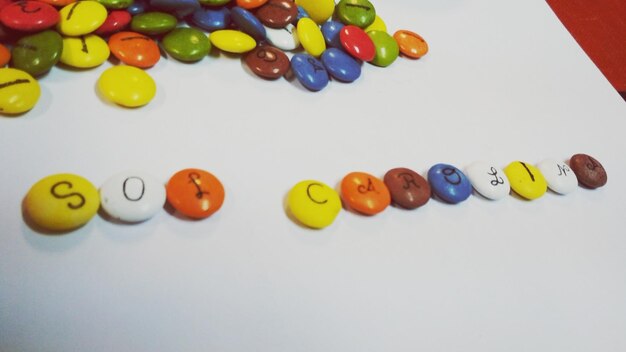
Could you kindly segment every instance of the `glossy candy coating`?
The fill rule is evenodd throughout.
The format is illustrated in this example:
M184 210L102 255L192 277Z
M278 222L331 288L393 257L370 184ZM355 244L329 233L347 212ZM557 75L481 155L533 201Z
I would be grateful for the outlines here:
M30 110L34 107L38 100L41 94L39 83L30 75L24 71L12 68L0 68L0 113L5 114L20 114Z
M321 25L321 30L325 40L327 47L343 48L340 41L340 32L345 25L343 23L336 21L328 21Z
M96 187L83 177L72 174L56 174L45 177L34 184L27 193L24 202L25 211L29 219L42 228L54 231L68 231L79 227L85 224L96 214L100 204L100 198Z
M300 222L306 226L317 229L326 227L333 223L336 217L339 213L342 207L339 195L336 191L327 185L321 182L313 180L306 180L298 183L289 191L287 203L291 214Z
M9 62L11 58L11 54L8 48L3 45L0 42L0 68L4 67Z
M59 12L52 6L43 2L26 0L26 1L13 2L3 7L0 11L0 22L7 27L20 31L31 32L40 31L55 26L59 21Z
M97 87L102 96L111 101L119 105L127 107L139 107L147 104L152 100L156 93L156 85L153 79L143 70L132 66L120 65L111 67L104 71L100 76L97 83Z
M377 31L387 32L387 27L384 21L377 15L376 15L374 21L370 25L363 29L366 33L370 31L376 30Z
M240 7L248 10L257 8L266 4L268 0L236 0L236 5Z
M290 61L286 54L279 49L268 45L261 45L245 55L245 62L252 72L263 78L270 79L276 79L283 76L289 69L290 65Z
M38 76L47 72L59 61L63 47L62 37L56 31L50 30L45 31L23 37L17 42L12 51L12 67L25 71L34 76Z
M162 43L165 50L168 54L178 60L186 62L193 62L198 61L207 56L211 48L211 44L206 35L201 31L194 28L185 28L181 27L175 29L170 32L163 38Z
M510 183L503 170L494 164L482 161L477 161L466 167L465 172L473 187L477 192L487 199L496 200L501 199L510 194Z
M537 164L537 167L543 175L546 180L549 189L556 193L565 195L575 190L579 184L575 174L568 165L563 162L560 162L552 158L548 158Z
M591 156L584 154L575 154L570 159L570 167L576 175L579 183L588 188L593 189L604 186L607 182L608 177L605 169L600 162Z
M359 78L361 74L361 66L356 60L342 50L335 48L329 48L322 53L321 61L328 72L334 79L344 82L352 82Z
M431 196L431 189L429 183L420 175L411 169L405 168L395 168L388 171L382 179L389 190L393 203L405 209L415 209L424 205L428 202Z
M391 198L388 188L383 181L370 174L362 172L353 172L346 175L341 182L341 196L348 207L365 215L374 215L379 213L386 209L390 204Z
M256 42L253 37L241 31L225 29L227 30L219 30L212 33L209 38L212 44L217 48L223 51L233 53L244 53L256 48Z
M100 3L110 10L115 10L124 9L130 6L133 2L133 0L96 0Z
M397 58L399 54L399 47L397 43L394 38L385 32L376 30L371 31L367 32L368 37L371 39L374 44L375 48L375 55L373 59L369 62L372 64L383 67L386 67L392 64Z
M61 55L60 62L69 66L77 68L90 68L98 66L105 62L109 58L110 52L108 45L102 38L94 34L77 37L67 37L63 38L63 50Z
M334 0L295 0L296 4L304 9L311 19L317 23L321 24L325 22L332 16L335 9L335 5Z
M296 18L298 14L298 6L291 0L269 0L267 3L258 9L255 14L264 25L273 28L283 28L288 24L293 22Z
M289 23L285 28L277 29L266 27L266 31L267 41L274 46L282 50L290 51L294 50L300 46L300 43L297 34L297 30L295 26Z
M318 91L326 87L329 81L328 73L321 62L309 54L298 53L293 55L291 59L291 68L299 82L306 88L312 91Z
M132 31L148 35L158 35L168 33L176 27L177 23L176 17L170 14L162 12L146 12L133 17L131 21L131 29Z
M266 37L266 33L265 28L259 19L253 14L249 11L240 7L233 7L231 10L231 19L237 26L240 30L248 34L258 41L263 39Z
M149 37L138 33L124 31L126 32L118 32L110 37L108 43L111 53L122 62L128 65L143 68L148 68L153 66L160 60L160 51L156 42Z
M464 173L454 166L447 164L436 164L431 167L428 172L428 181L434 194L444 201L451 204L456 204L468 199L472 192L472 185Z
M196 219L200 219L208 217L220 209L224 201L225 195L224 189L220 181L213 175L205 170L191 168L179 171L171 177L166 186L167 200L172 207L185 216Z
M124 10L116 10L110 12L104 22L94 33L100 36L104 36L112 34L123 30L128 27L130 23L132 18L130 13Z
M38 0L41 2L46 3L52 5L56 7L62 7L71 3L73 3L77 1L78 0Z
M192 14L191 18L191 22L196 26L204 30L211 32L227 28L231 21L231 17L229 9L225 7L217 8L206 8L202 8L197 10Z
M413 32L406 30L399 30L394 33L393 37L398 43L400 52L407 57L417 59L423 56L428 52L429 48L427 42L419 35Z
M178 18L183 18L191 14L202 6L200 4L197 0L150 0L149 3L151 7L159 11L167 12L172 14Z
M86 0L88 1L78 1L64 6L60 11L60 20L57 26L57 30L62 34L66 36L78 36L88 34L99 28L105 21L108 15L106 8L101 4L95 1Z
M361 28L365 28L372 24L376 17L376 12L372 3L367 0L341 0L336 7L336 17L342 22L347 25L354 25Z
M297 33L299 41L307 53L315 57L319 57L326 48L326 44L323 35L319 26L312 20L308 18L303 18L298 21L297 26Z
M345 25L340 31L339 36L342 47L351 55L354 57L364 61L368 61L373 60L376 54L376 48L371 38L360 28L353 25Z
M529 200L533 200L538 198L545 194L547 190L547 182L540 170L531 164L519 161L514 161L504 168L504 171L509 180L512 189L520 196Z
M202 5L215 7L220 6L222 6L227 4L232 0L199 0L199 1Z
M103 183L99 190L102 208L112 218L126 222L141 222L149 219L159 212L164 206L166 199L166 193L164 184L154 177L144 172L138 171L126 171L113 176Z

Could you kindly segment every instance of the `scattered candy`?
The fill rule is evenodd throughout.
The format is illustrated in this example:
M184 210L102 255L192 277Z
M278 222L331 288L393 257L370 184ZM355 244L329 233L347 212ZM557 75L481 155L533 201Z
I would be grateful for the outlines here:
M98 91L107 99L122 106L129 107L139 107L147 104L152 100L156 93L156 85L153 79L144 71L138 68L131 66L120 65L111 67L104 71L98 80L97 85Z
M362 172L352 172L345 176L341 183L341 193L342 199L346 202L347 206L363 214L370 215L374 215L383 211L390 205L391 197L388 189L384 182L372 175Z
M404 55L408 57L417 59L425 55L429 51L428 45L424 39L419 35L413 32L406 30L399 30L394 33L393 37L398 43L400 52Z
M521 196L529 200L533 200L542 196L547 190L547 183L542 173L534 166L521 161L516 161L509 164L504 170L504 172L508 178L511 185L511 189Z
M298 182L289 192L288 197L288 207L295 218L303 224L309 227L318 229L326 227L332 224L342 207L340 198L337 192L332 188L321 182L312 180Z
M23 113L32 109L38 100L41 92L39 84L33 77L26 72L17 69L9 68L0 68L0 112L13 115Z
M463 172L454 166L447 164L436 164L429 169L428 174L428 181L431 187L433 193L446 202L452 204L456 204L466 200L471 195L472 189L472 185Z
M191 168L182 170L173 175L168 182L166 188L168 202L180 213L190 218L199 219L205 218L211 215L220 209L224 201L224 189L221 183L215 176L204 170Z
M155 178L150 175L143 172L135 171L130 171L118 174L110 178L100 187L99 191L102 207L112 218L127 222L141 222L149 219L162 209L166 200L166 195L165 186Z
M570 159L570 166L577 178L579 183L588 188L595 189L604 186L607 181L607 176L606 171L600 162L588 155L584 154L575 154Z
M100 204L100 198L97 189L87 180L80 176L71 174L56 174L44 178L34 184L27 194L24 201L25 211L29 218L37 225L42 228L54 231L68 231L79 227L85 224L96 214Z
M394 204L406 209L415 209L427 203L431 196L431 188L428 182L419 174L407 168L395 168L388 171L385 175L383 180L389 191Z

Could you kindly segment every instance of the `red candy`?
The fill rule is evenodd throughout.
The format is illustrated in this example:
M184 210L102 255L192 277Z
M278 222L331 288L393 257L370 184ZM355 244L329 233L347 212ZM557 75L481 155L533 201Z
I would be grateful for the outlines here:
M115 10L110 12L105 21L94 33L100 36L104 36L112 34L120 31L126 28L130 23L132 18L129 12L122 10Z
M39 1L19 1L7 5L0 10L0 22L10 28L21 31L31 32L40 31L52 27L57 24L60 18L59 13L53 6Z
M353 25L345 25L339 33L339 38L342 45L349 54L358 59L365 61L370 61L374 59L376 52L375 46L373 42L363 29Z

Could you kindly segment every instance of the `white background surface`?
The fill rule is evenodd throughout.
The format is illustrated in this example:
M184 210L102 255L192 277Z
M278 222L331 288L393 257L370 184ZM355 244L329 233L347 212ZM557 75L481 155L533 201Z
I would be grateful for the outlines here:
M194 65L163 59L149 71L158 84L158 94L148 106L132 111L105 104L95 93L95 81L108 64L82 73L56 68L41 81L42 98L32 112L18 118L0 118L0 188L0 351L626 351L626 261L624 164L626 105L559 22L544 1L405 1L376 1L374 5L390 30L409 29L421 34L430 43L430 54L417 61L401 58L386 69L365 64L361 78L351 85L334 82L317 94L286 81L264 82L245 70L238 57L209 57ZM350 171L365 171L381 177L389 168L404 166L424 174L433 163L446 162L462 168L477 160L491 160L503 167L515 159L535 163L549 157L565 160L580 151L596 157L608 169L609 183L599 190L578 189L567 197L549 193L532 203L512 196L493 203L476 195L456 206L433 200L419 210L407 211L392 207L372 218L342 211L334 224L320 232L303 228L287 218L283 202L288 189L302 179L316 179L334 186ZM166 182L173 173L187 167L201 167L219 176L226 188L226 202L218 214L201 221L189 221L164 211L139 226L112 223L98 215L82 229L55 237L34 232L24 222L19 204L32 184L48 175L65 171L82 175L98 186L115 173L132 168L147 171Z

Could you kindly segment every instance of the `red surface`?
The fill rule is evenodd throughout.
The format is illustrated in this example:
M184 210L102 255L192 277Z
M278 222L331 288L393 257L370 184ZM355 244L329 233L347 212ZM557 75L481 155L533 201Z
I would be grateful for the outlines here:
M626 0L547 0L547 2L564 25L587 54L614 87L626 100Z

